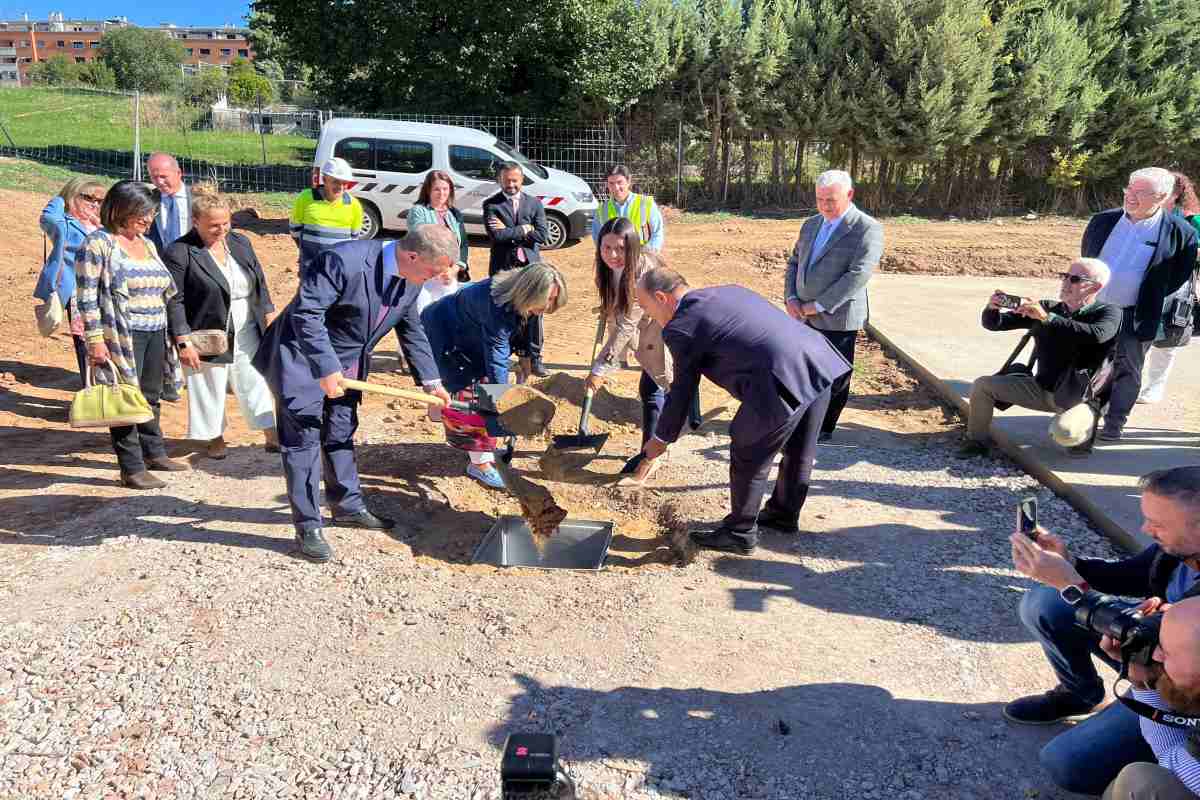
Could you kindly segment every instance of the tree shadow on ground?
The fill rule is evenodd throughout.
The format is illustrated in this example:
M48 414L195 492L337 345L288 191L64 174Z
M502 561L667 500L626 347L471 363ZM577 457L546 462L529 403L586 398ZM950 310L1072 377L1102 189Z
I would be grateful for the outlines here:
M873 796L896 797L910 791L928 799L951 800L966 797L1001 800L1019 794L1061 797L1038 766L1037 750L1060 729L1010 726L1002 721L999 703L962 703L899 699L882 687L850 683L818 683L747 692L722 691L705 688L648 688L623 686L608 691L546 684L527 674L513 676L522 689L511 698L505 719L490 729L489 740L498 748L511 732L538 732L556 734L567 766L585 761L646 763L645 785L636 784L641 792L652 786L660 797L855 797L874 790ZM852 772L856 784L846 786Z
M28 418L60 423L67 421L71 400L67 398L49 398L26 394L19 390L22 384L44 389L52 389L73 392L81 388L78 373L57 367L5 360L0 362L0 374L11 373L16 380L12 383L0 384L0 412L6 412Z

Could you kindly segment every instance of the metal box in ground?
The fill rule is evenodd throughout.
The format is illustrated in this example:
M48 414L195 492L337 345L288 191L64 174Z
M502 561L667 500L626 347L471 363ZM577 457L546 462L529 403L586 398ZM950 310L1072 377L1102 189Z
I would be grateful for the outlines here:
M505 515L498 518L474 553L472 563L509 567L531 567L549 569L569 569L598 570L602 568L613 536L612 522L567 519L562 522L557 531L537 545L525 520L518 516Z

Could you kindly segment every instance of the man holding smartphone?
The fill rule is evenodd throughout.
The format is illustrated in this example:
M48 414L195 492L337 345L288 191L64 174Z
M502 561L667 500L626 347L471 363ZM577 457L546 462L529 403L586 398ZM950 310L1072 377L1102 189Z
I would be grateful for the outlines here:
M1044 693L1022 697L1007 704L1002 713L1010 722L1045 726L1089 715L1105 700L1105 684L1097 670L1093 655L1117 670L1120 663L1105 650L1098 635L1075 624L1075 612L1071 599L1089 590L1145 600L1174 603L1200 588L1200 465L1151 472L1140 480L1143 531L1156 542L1134 557L1117 561L1073 557L1061 539L1040 527L1035 541L1019 530L1010 537L1015 569L1043 585L1030 589L1020 602L1020 620L1039 642L1057 676L1059 685ZM1100 713L1051 740L1040 752L1040 761L1061 788L1083 794L1100 794L1128 764L1154 759L1139 729L1139 718L1121 703L1112 703Z
M1082 401L1075 376L1078 370L1086 370L1088 375L1102 363L1117 335L1121 321L1121 309L1096 300L1109 279L1109 268L1099 259L1081 258L1072 262L1067 272L1062 273L1059 302L1021 298L1014 309L1012 296L998 290L991 297L982 315L982 327L994 331L1031 329L1035 343L1036 374L1014 373L978 377L974 382L969 400L968 439L959 452L960 457L988 455L990 426L997 402L1035 410L1060 413ZM1086 455L1091 449L1090 440L1072 450L1073 455Z

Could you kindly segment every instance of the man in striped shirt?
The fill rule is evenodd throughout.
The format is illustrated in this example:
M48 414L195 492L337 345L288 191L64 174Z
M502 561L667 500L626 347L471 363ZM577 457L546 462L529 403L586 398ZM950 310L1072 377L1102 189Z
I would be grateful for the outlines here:
M1159 645L1153 655L1155 662L1147 668L1134 663L1129 666L1132 698L1158 710L1189 716L1200 714L1200 598L1193 597L1171 605L1151 605L1163 613ZM1155 798L1159 800L1191 800L1200 794L1200 762L1188 746L1189 737L1200 734L1187 729L1161 723L1143 716L1139 720L1141 734L1155 761L1138 759L1126 765L1103 793L1104 800L1117 800L1121 798ZM1121 656L1118 643L1110 637L1104 637L1100 645L1109 656L1119 660Z

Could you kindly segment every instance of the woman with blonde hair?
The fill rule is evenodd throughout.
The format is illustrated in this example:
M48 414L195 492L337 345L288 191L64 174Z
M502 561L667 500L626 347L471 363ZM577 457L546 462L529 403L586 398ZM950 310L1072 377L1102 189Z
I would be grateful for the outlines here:
M212 183L192 185L192 230L167 247L165 258L179 292L174 301L182 305L185 322L178 334L180 360L188 369L188 439L207 442L207 456L216 459L225 458L226 392L231 385L242 415L251 430L263 430L268 452L278 452L272 396L261 374L250 363L266 328L275 314L264 272L248 238L231 230L231 206ZM193 331L224 331L224 337L205 334L204 342L193 342Z
M567 287L562 273L547 262L535 262L519 270L508 271L491 278L467 285L455 294L444 297L425 308L421 317L445 389L453 394L467 390L473 382L508 384L509 355L515 348L521 360L521 379L529 375L528 326L530 316L555 313L567 303ZM491 488L504 488L503 480L493 465L495 443L483 429L483 419L443 408L442 417L450 444L469 451L471 461L466 474Z
M75 264L86 237L100 227L99 211L105 195L105 188L102 183L86 177L75 177L66 183L57 195L47 205L40 217L40 226L50 242L50 251L39 276L33 296L46 303L56 290L66 313L82 384L87 385L88 354L84 334L84 322L74 298L76 283Z

